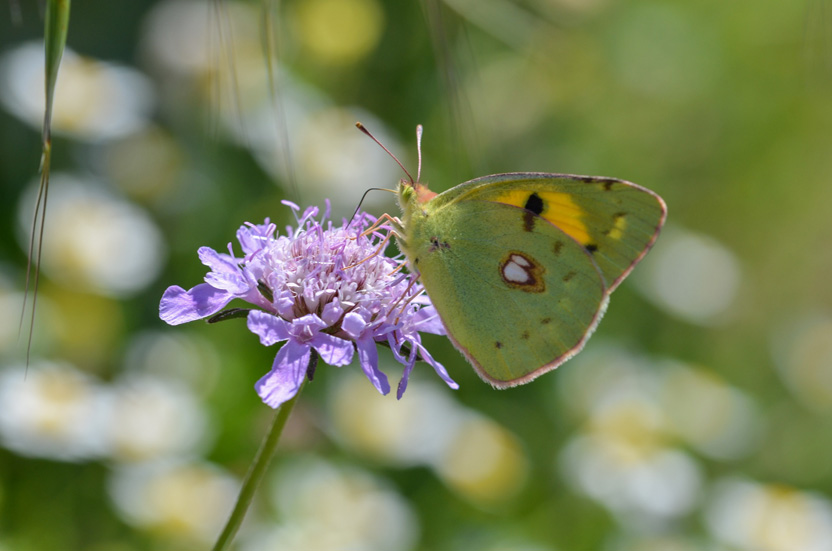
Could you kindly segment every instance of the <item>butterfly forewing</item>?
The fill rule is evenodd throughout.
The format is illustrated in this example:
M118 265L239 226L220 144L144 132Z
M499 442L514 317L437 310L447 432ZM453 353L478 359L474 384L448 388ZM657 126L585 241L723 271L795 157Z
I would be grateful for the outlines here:
M554 225L569 235L591 254L602 273L609 290L614 290L653 244L666 217L666 206L660 197L649 190L626 181L608 178L538 173L516 173L490 176L470 181L447 192L454 195L448 206L474 200L494 201L523 208L526 212L527 227L531 227L539 220L534 214Z

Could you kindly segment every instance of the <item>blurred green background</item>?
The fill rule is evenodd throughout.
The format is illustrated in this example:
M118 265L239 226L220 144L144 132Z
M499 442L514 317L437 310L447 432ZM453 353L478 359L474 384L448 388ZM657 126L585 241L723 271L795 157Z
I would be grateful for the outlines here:
M335 220L350 216L362 192L372 186L392 187L401 175L398 167L352 125L360 119L409 167L415 167L415 125L425 124L423 179L437 192L479 175L515 171L567 172L620 177L652 188L669 203L669 222L654 250L614 295L607 315L583 353L556 371L520 388L497 392L481 381L443 337L425 340L461 387L451 392L421 363L403 400L378 395L356 367L321 368L291 418L277 458L237 541L239 550L798 551L832 549L832 174L831 8L826 1L732 2L573 0L300 0L277 2L75 1L54 116L54 163L31 365L24 371L25 347L18 338L28 234L37 177L42 113L42 17L36 2L11 2L0 15L0 503L0 551L208 549L224 521L271 414L252 390L275 356L238 322L168 327L158 319L158 301L167 285L194 286L206 273L195 253L200 245L223 250L241 224L271 218L281 227L293 220L282 198L309 205L331 198ZM375 214L397 211L392 194L375 193L364 205ZM385 356L383 367L395 382L401 366Z

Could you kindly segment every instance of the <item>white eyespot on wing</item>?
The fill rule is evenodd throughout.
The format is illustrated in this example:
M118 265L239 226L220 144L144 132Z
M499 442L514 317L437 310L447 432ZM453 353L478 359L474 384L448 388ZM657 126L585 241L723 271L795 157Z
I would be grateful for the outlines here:
M528 269L531 264L524 258L517 255L512 255L509 261L504 264L502 268L504 279L509 282L520 284L528 283L531 278Z

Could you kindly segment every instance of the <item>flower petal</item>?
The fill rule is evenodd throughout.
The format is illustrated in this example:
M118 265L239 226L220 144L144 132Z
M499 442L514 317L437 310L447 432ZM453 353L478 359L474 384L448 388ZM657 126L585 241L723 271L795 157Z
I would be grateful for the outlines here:
M338 298L334 296L324 307L320 318L329 326L334 325L340 318L343 315L344 311Z
M202 283L187 291L178 286L171 286L164 293L160 303L160 319L171 325L176 325L207 317L217 312L230 302L234 297L226 291L215 288L206 283Z
M384 395L390 393L390 385L387 376L378 368L378 355L376 345L372 338L358 339L356 342L360 364L365 374L378 391Z
M362 316L356 312L351 312L345 315L341 327L344 332L352 338L358 339L364 331L368 325L363 316Z
M264 402L272 408L276 408L296 395L305 376L308 368L310 356L310 347L290 340L277 353L271 371L255 384L255 390Z
M307 314L292 321L293 329L293 334L299 335L302 334L307 334L311 335L327 327L327 324L319 317L315 314Z
M326 363L338 367L349 364L352 360L354 352L352 341L341 339L327 334L319 333L309 343L319 352L321 359Z
M251 285L244 275L241 270L229 255L224 255L220 254L208 247L201 247L198 252L201 262L213 270L204 276L206 282L217 288L225 290L236 295L246 294L250 289Z
M420 332L441 335L446 335L447 331L438 313L433 306L422 306L414 315L413 328Z
M276 228L275 224L271 224L268 218L266 218L264 224L248 224L241 226L238 230L236 235L243 251L247 255L257 252L269 244Z
M266 346L270 346L278 342L286 340L290 338L290 324L284 320L268 313L256 310L249 311L247 319L247 326L249 330L259 336L261 344Z
M436 361L420 343L417 345L419 353L423 360L432 366L437 374L443 379L450 388L454 389L458 389L459 385L452 379L442 364Z
M284 290L277 298L276 296L273 304L279 315L285 319L290 319L294 318L294 305L295 303L293 294L289 290Z
M397 389L397 399L401 399L407 387L410 375L415 365L415 354L411 354L411 358L405 366L402 376L398 384Z

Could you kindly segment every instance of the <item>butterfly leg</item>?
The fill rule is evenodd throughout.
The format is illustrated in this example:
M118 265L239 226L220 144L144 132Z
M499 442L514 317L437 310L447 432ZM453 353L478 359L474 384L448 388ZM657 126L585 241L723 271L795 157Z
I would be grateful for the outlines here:
M416 273L412 273L410 278L411 280L408 286L397 301L390 307L390 312L394 311L405 296L407 296L410 291L419 279L420 274ZM404 312L404 310L420 293L412 293L409 297L401 306L399 314L396 318L395 323L398 323L400 315Z
M365 258L357 262L346 267L345 269L353 268L378 255L383 252L389 242L391 235L389 231L374 252Z
M357 236L352 238L353 240L370 235L382 226L384 222L390 222L393 226L394 233L396 229L401 227L401 222L397 217L393 217L386 213L384 213L368 228L361 233Z

